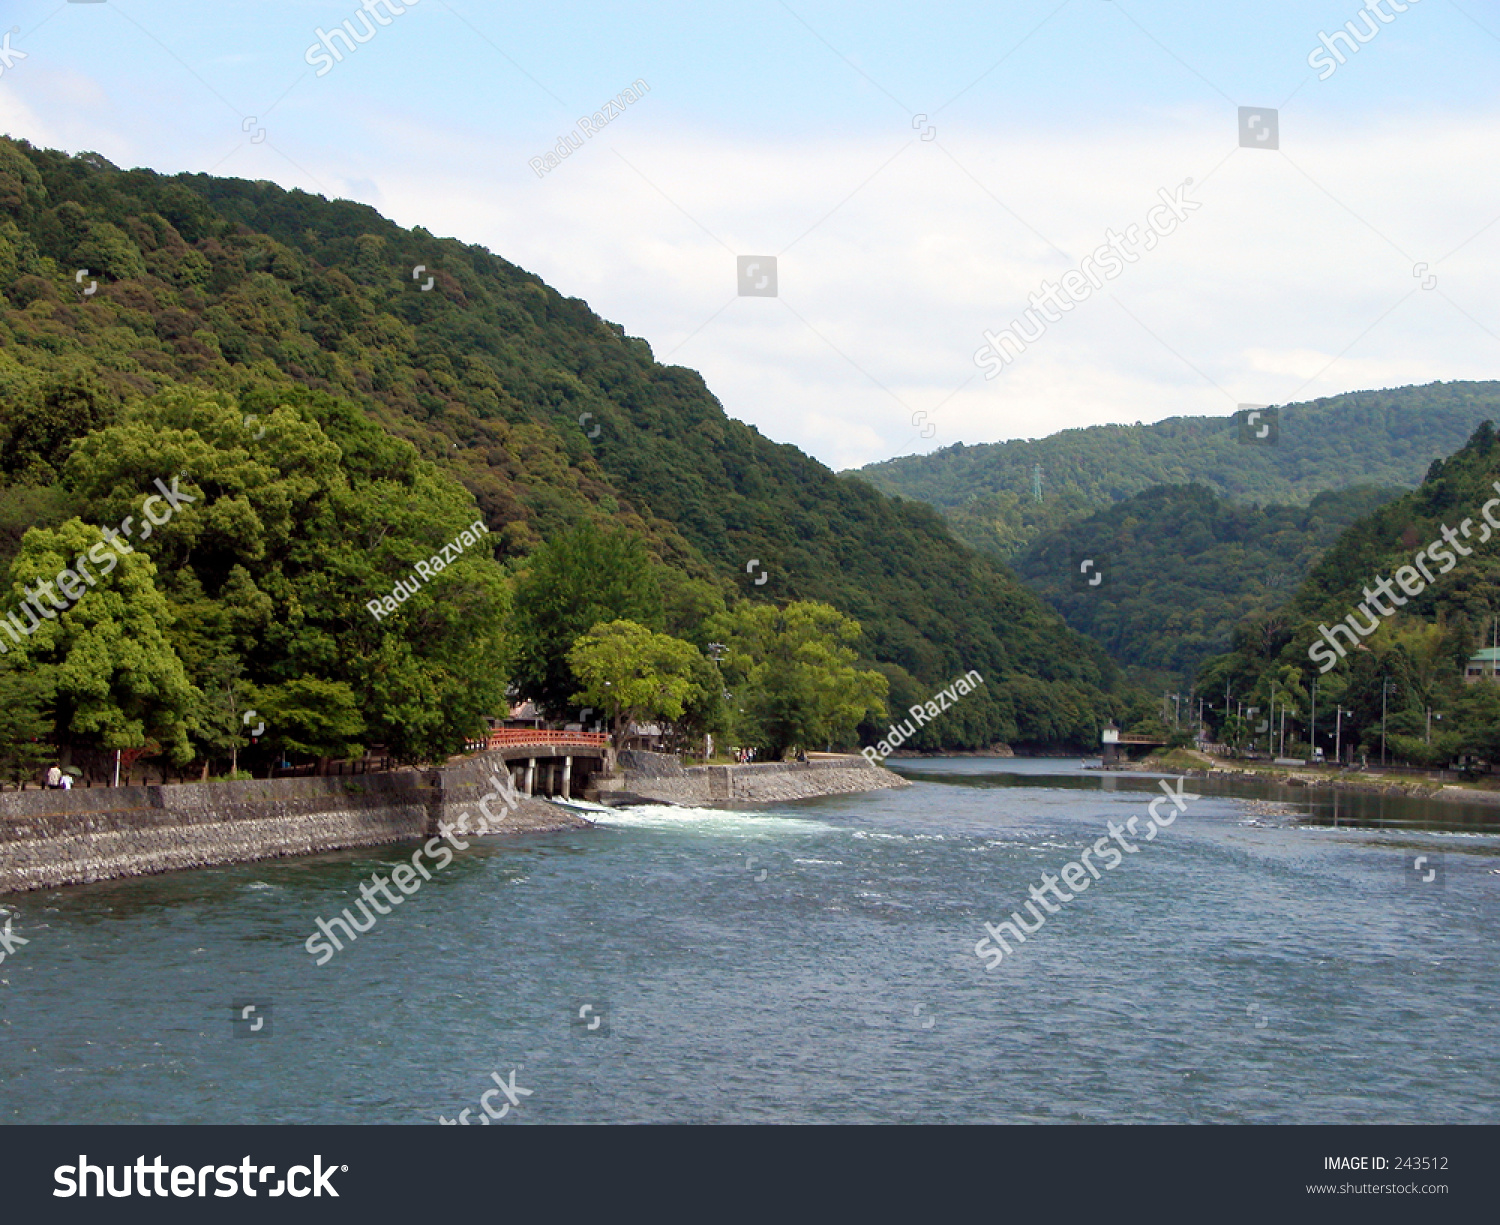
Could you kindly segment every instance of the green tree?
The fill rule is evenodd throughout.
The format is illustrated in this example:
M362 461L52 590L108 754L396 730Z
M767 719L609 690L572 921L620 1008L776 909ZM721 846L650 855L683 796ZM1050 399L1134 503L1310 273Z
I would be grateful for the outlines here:
M56 687L51 670L28 665L18 654L9 652L0 658L0 773L14 785L30 780L41 766L55 757L56 751L51 742L54 724L50 709Z
M623 531L602 531L588 522L536 549L516 585L511 627L513 683L521 696L535 701L550 717L560 717L575 704L573 695L582 679L574 674L568 655L576 641L600 623L628 619L655 631L662 625L661 595L649 555L642 540Z
M366 728L355 695L348 685L312 677L302 677L263 689L259 696L260 715L266 723L265 740L289 752L323 758L362 757L364 749L359 740Z
M737 735L778 758L793 747L816 748L828 743L847 743L863 718L884 719L889 682L879 671L859 668L853 644L861 640L861 625L825 603L798 601L781 608L767 604L744 602L712 622L713 634L729 648L723 661L738 712Z
M230 755L230 774L238 773L238 752L252 743L247 731L246 717L254 708L254 688L243 679L243 665L237 658L223 657L210 664L205 674L201 699L197 705L193 722L193 736L204 752L204 772L206 778L212 756Z
M680 751L690 743L706 744L705 737L709 735L721 735L731 727L729 706L727 701L724 677L717 663L710 657L700 654L695 657L690 671L691 687L685 702L682 715L673 726L673 744Z
M494 560L490 535L466 490L345 402L311 392L254 392L242 399L182 388L130 406L114 424L81 440L68 461L67 478L92 515L104 523L138 512L142 493L177 480L194 501L136 546L151 555L178 615L171 640L195 682L212 688L219 660L242 660L247 684L264 688L307 676L346 686L355 694L363 720L361 735L382 742L399 761L441 760L458 749L505 700L503 633L509 606L509 585ZM417 590L412 595L385 603L398 581ZM216 732L204 740L205 751L223 752L223 736Z
M52 666L60 736L90 741L105 748L139 748L150 738L159 741L174 764L183 765L195 756L189 737L189 721L201 694L191 683L171 643L172 610L156 582L157 570L151 559L116 537L112 546L99 529L74 518L55 529L34 529L27 533L9 571L9 604L32 630L22 650L32 662ZM87 558L73 580L80 597L69 606L57 579L61 571L76 567L78 558ZM85 588L79 574L86 568L95 582ZM60 594L51 603L41 583Z
M617 620L596 625L569 650L567 660L582 688L569 699L575 703L604 710L611 719L616 747L623 747L622 735L628 722L660 719L675 720L683 715L685 706L695 689L695 665L703 656L692 644L649 629L629 620Z

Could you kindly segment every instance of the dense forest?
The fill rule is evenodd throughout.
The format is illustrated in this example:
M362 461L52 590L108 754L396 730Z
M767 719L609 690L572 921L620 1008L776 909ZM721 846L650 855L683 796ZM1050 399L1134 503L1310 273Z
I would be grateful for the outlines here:
M1157 485L1199 484L1237 503L1307 505L1315 495L1356 485L1412 488L1433 460L1459 448L1482 420L1500 418L1500 382L1450 382L1380 391L1364 391L1278 407L1275 431L1262 442L1249 438L1244 412L1224 417L1180 417L1148 425L1107 425L1063 431L1039 440L1022 440L968 447L958 444L925 456L911 456L870 465L851 475L887 492L941 508L961 538L1001 559L1009 559L1039 535ZM1042 497L1035 498L1038 465Z
M1064 615L1070 625L1103 645L1120 664L1158 674L1140 679L1175 687L1189 684L1207 657L1229 648L1233 629L1246 618L1271 611L1285 601L1321 555L1346 527L1402 491L1359 488L1316 495L1309 506L1248 506L1235 503L1199 484L1155 487L1068 525L1044 533L1012 560L1018 576ZM1086 557L1096 564L1088 577L1075 572ZM1102 576L1095 587L1086 581L1096 573Z
M804 707L824 675L843 675L853 698L826 706L867 741L882 733L886 708L903 709L973 668L987 683L923 735L933 745L1096 743L1100 723L1137 705L1103 651L1077 635L1001 566L966 549L931 508L885 496L730 418L694 371L656 364L649 345L485 249L396 226L368 207L240 180L120 170L95 154L72 156L0 139L0 558L11 609L37 598L35 584L99 546L156 486L179 479L191 502L86 595L0 661L12 743L42 731L70 745L120 749L154 742L176 762L235 754L245 709L272 713L262 751L332 754L378 741L408 760L441 756L517 693L577 707L555 675L569 644L518 640L546 629L517 608L539 556L633 558L650 572L644 593L616 573L604 600L580 591L576 573L547 569L575 633L622 621L614 640L591 640L590 669L621 648L681 662L681 654L630 626L706 649L711 632L730 639L722 674L731 685L754 685L768 651L806 660ZM482 538L392 617L365 611L475 520ZM771 718L775 695L759 694L767 742L833 738L828 720ZM742 609L765 604L783 611L769 630Z
M1309 744L1315 696L1319 712L1315 744L1331 755L1338 708L1344 745L1377 760L1384 746L1387 758L1421 764L1444 764L1463 754L1493 761L1500 756L1500 682L1465 683L1466 664L1474 650L1492 645L1500 612L1500 536L1486 520L1500 521L1500 441L1487 421L1455 455L1432 463L1422 484L1348 527L1286 602L1236 628L1231 651L1207 661L1198 678L1198 692L1210 700L1212 725L1229 744L1267 743L1272 700L1287 716L1287 746ZM1257 715L1247 719L1241 707L1255 707ZM1280 715L1274 723L1280 745Z

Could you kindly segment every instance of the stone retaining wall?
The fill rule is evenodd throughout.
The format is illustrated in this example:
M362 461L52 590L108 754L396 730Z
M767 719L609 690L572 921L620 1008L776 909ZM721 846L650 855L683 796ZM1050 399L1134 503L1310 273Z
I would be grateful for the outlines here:
M431 838L440 819L452 825L471 812L471 829L479 825L478 803L491 788L484 754L481 758L450 769L343 777L232 781L182 785L0 793L0 894L122 877ZM517 833L579 827L589 824L565 808L524 796L512 812L496 801L489 807L498 817L488 832Z
M595 792L602 802L626 796L652 801L688 805L737 802L780 802L912 785L892 772L856 756L824 758L803 763L766 762L737 765L684 767L674 758L659 754L632 752L620 754L620 768L613 778L595 780Z

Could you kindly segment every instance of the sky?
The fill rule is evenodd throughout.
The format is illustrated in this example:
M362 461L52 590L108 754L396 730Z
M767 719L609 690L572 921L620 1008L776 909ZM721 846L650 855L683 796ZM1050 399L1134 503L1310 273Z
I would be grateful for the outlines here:
M119 166L247 178L368 203L399 223L485 246L649 342L658 360L699 370L729 414L840 469L952 445L1040 437L1071 427L1233 413L1240 404L1281 404L1362 389L1500 376L1500 2L1307 0L1223 7L1184 0L989 0L988 4L788 3L535 4L332 0L5 0L0 18L0 132L51 148L97 152ZM347 22L362 42L331 36ZM1020 345L1000 336L1020 319Z

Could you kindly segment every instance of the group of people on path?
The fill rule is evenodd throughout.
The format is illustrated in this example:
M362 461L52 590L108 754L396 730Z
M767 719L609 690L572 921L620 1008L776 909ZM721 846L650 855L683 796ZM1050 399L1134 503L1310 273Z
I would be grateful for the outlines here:
M48 770L45 777L46 788L70 790L73 782L72 776L61 769L55 762Z

